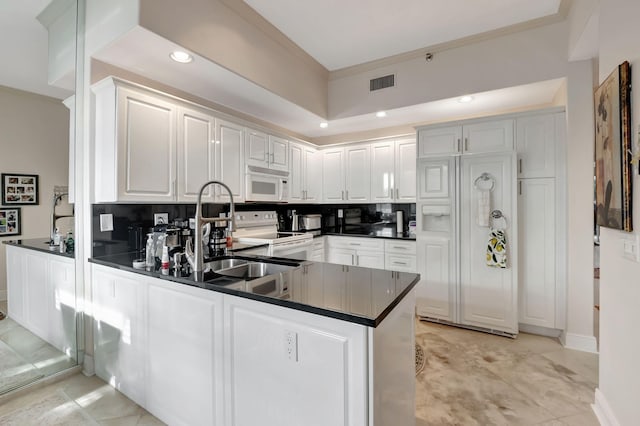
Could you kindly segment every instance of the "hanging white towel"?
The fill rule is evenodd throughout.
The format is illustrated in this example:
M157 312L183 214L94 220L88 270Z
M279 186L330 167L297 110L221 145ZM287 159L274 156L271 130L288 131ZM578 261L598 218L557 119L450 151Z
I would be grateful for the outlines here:
M483 227L489 227L490 214L491 208L491 190L479 190L477 191L478 195L477 225Z
M507 268L507 247L506 234L504 229L490 228L489 237L487 246L486 261L488 267Z

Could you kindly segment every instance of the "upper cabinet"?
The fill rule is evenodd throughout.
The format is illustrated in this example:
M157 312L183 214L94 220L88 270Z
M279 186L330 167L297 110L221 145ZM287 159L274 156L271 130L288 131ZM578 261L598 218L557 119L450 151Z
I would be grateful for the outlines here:
M291 142L289 146L289 201L317 203L321 201L322 197L322 156L320 152L311 147Z
M514 119L505 119L504 120L484 121L452 126L420 129L418 133L419 147L419 157L447 154L470 154L508 151L513 149L514 141Z
M370 144L359 144L345 147L332 148L322 151L323 155L323 202L368 202L370 199L370 173L371 168L370 161Z
M516 122L517 141L516 145L518 157L518 178L527 178L554 177L556 166L556 155L558 132L563 130L564 122L564 113L548 113L550 114L536 115L525 117L519 117Z
M259 167L269 168L275 170L288 171L289 167L289 142L285 139L258 131L248 128L246 142L246 164Z
M243 201L243 159L244 127L217 119L211 110L201 108L161 94L109 78L93 86L96 102L95 147L95 202L195 202L201 186L209 180L220 179L232 188L235 201ZM203 194L204 201L228 201L228 196L216 187L207 187Z
M414 203L416 198L416 143L414 138L409 139L393 140L375 143L371 145L371 202L397 202Z

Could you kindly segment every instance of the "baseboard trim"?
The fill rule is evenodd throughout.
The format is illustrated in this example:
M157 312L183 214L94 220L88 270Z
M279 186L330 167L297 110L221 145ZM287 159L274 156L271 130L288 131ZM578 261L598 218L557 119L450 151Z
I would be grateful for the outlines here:
M559 338L562 333L562 330L555 329L544 327L527 324L519 323L519 331L522 332L555 338Z
M620 424L617 420L610 406L603 393L596 387L595 394L595 402L591 406L598 420L602 426L620 426Z
M7 291L5 290L0 290L0 301L7 301Z
M581 335L573 333L568 333L564 332L560 337L561 342L565 348L570 349L593 353L598 353L597 342L595 336Z

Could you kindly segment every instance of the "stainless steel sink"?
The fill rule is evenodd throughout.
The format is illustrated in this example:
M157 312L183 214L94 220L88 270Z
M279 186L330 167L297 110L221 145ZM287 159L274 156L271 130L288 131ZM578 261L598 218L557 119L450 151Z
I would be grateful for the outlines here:
M233 267L214 271L221 275L230 276L247 279L257 278L284 272L296 267L294 266L284 265L280 264L261 262L250 262Z
M205 264L205 267L209 267L213 271L217 273L219 271L236 267L240 265L247 264L249 261L245 259L227 258L229 259L222 259L214 260Z

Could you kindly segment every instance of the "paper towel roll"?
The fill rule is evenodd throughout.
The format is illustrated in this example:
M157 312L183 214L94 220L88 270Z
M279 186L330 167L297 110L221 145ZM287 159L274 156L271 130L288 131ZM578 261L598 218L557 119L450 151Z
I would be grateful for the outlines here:
M404 233L404 227L403 212L402 210L398 210L397 212L396 210L396 232L400 234Z

